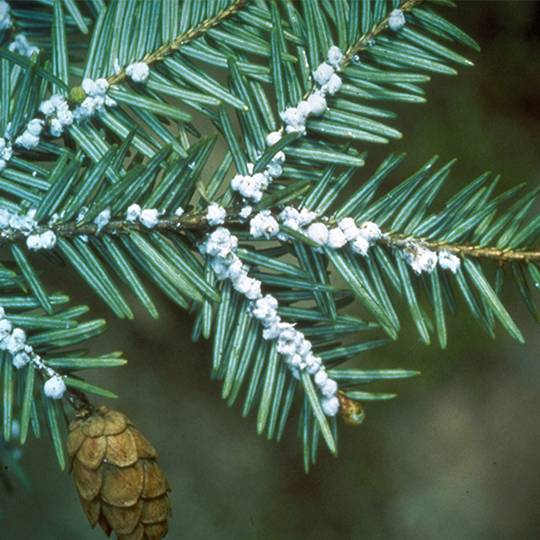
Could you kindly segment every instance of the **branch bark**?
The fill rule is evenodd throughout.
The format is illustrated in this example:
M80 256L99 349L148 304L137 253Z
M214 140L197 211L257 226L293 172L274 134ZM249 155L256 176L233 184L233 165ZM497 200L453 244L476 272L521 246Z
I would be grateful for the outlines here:
M196 212L187 213L180 217L172 216L166 216L159 220L155 227L150 229L139 223L134 223L118 219L112 220L98 232L98 227L93 223L85 223L79 224L75 222L60 223L51 227L44 227L43 230L53 230L58 237L71 238L78 236L120 235L132 232L146 233L151 231L174 232L180 233L183 231L198 232L202 235L211 228L207 223L204 212ZM502 264L508 262L529 262L540 261L540 249L524 250L508 250L490 246L480 246L468 244L452 244L441 241L435 241L398 233L385 233L380 242L390 248L404 250L412 241L434 251L446 250L460 257L495 260ZM24 241L25 235L19 231L0 233L0 246L19 241ZM228 213L225 225L235 227L245 227L247 222L234 212ZM334 224L333 220L328 220L328 224Z

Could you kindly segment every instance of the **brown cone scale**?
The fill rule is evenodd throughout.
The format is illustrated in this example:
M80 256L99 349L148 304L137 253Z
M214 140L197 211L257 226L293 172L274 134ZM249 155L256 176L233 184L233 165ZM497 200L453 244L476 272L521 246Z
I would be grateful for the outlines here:
M156 461L157 454L154 448L122 413L102 407L70 423L67 446L72 461L72 469L81 504L92 527L99 524L108 536L113 532L119 540L160 540L167 535L170 508L168 496L169 487L162 471Z

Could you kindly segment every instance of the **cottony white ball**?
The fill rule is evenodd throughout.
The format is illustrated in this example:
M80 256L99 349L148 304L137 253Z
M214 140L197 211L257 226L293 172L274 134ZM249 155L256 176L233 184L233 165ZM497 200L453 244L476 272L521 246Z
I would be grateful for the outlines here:
M330 398L321 400L321 406L324 413L327 416L333 417L338 413L340 405L338 398L334 396Z
M323 94L317 93L313 93L308 97L307 101L310 107L311 112L314 116L318 116L322 114L326 111L327 107L327 103L325 98Z
M364 256L366 256L368 252L370 246L369 241L362 236L358 236L351 242L351 246L354 253Z
M308 237L313 241L319 245L324 245L328 242L329 232L327 226L324 224L319 222L317 223L313 223L308 227L307 232Z
M390 14L388 21L388 25L391 30L395 31L399 31L406 24L406 20L403 11L399 9L394 9Z
M148 228L152 228L156 226L159 222L159 210L152 208L142 210L139 220L144 226Z
M339 249L346 245L347 239L343 231L337 227L330 230L328 240L328 246L334 249Z
M335 72L334 68L330 65L326 63L321 63L313 74L314 80L321 86L327 83Z
M266 142L268 146L272 146L278 142L282 137L282 135L280 131L276 131L269 133L266 138Z
M338 67L343 57L343 54L340 48L334 45L333 46L332 45L328 51L328 53L327 60L329 64L335 67Z
M64 381L61 376L56 374L47 380L44 385L44 392L46 396L52 399L61 399L66 391L67 389Z

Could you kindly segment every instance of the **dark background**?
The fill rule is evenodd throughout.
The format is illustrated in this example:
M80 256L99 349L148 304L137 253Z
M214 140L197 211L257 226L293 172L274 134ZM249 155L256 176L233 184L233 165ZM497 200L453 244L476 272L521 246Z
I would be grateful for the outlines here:
M339 459L324 454L308 477L303 472L293 426L280 446L257 437L253 418L242 420L237 408L228 409L220 399L218 385L209 381L209 350L206 344L190 343L190 319L166 301L161 301L161 318L156 322L140 311L134 322L116 321L74 277L57 281L57 287L71 292L75 301L88 303L111 322L108 334L96 342L96 351L123 350L130 362L125 368L89 374L89 380L109 387L121 396L115 405L130 415L158 449L173 490L170 539L400 539L540 539L540 415L540 333L514 292L507 295L508 302L528 341L525 347L516 344L500 330L497 342L491 341L465 312L450 322L448 350L420 345L412 325L405 322L400 341L383 350L365 354L358 365L373 367L404 367L422 370L422 377L384 386L399 393L397 400L368 406L366 422L359 428L343 428ZM396 125L406 136L386 147L371 147L368 165L358 176L359 183L390 150L406 150L409 156L403 173L411 171L436 152L444 160L460 157L449 184L451 191L487 169L503 174L502 187L526 180L533 186L540 185L540 2L463 2L449 17L478 40L484 52L470 55L477 67L462 70L457 78L435 77L428 90L429 104L402 107ZM103 539L102 532L89 530L68 475L58 471L49 441L29 441L22 460L33 484L31 493L18 487L11 498L0 493L0 507L4 512L0 537L43 540Z

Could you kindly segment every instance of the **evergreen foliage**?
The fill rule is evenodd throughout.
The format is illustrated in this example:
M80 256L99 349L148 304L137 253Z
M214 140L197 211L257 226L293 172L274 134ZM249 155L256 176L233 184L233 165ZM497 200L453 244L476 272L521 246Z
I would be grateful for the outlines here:
M534 296L540 282L540 217L531 213L538 192L521 185L498 193L498 178L484 173L446 201L438 195L450 180L453 161L440 165L435 156L404 180L398 169L405 156L391 153L369 178L362 170L370 146L400 138L393 104L425 102L425 85L432 75L455 75L457 67L473 65L464 55L478 44L443 17L452 0L300 0L123 0L39 0L11 5L11 24L0 32L0 129L8 149L0 175L0 220L3 253L0 271L0 303L12 325L27 331L27 343L41 361L15 369L8 349L0 355L4 440L11 440L14 419L20 424L19 441L47 429L63 467L64 406L84 407L89 395L111 397L111 393L84 381L83 369L120 366L124 361L119 353L96 357L81 350L81 343L104 330L104 320L78 321L89 309L70 305L68 296L48 290L47 276L39 271L42 252L32 253L31 235L40 243L49 230L55 234L49 255L67 262L63 271L75 271L118 318L134 318L125 292L130 290L152 318L159 314L146 285L152 283L194 319L193 339L212 339L211 376L222 381L222 395L229 405L239 402L242 414L256 416L257 432L279 440L296 415L306 470L315 459L322 440L336 453L338 417L324 413L314 380L307 371L294 372L251 314L251 300L238 293L227 279L220 279L201 245L216 228L209 215L210 202L226 209L225 226L240 240L236 254L279 304L279 316L302 332L338 387L341 417L356 424L363 420L361 402L394 398L393 394L370 391L368 383L417 375L409 369L356 369L349 360L400 337L399 304L407 305L422 342L447 346L447 316L463 309L492 337L498 324L516 340L525 341L500 297L506 280L516 286L532 316L539 320ZM280 234L253 236L242 198L230 187L233 176L263 173L281 150L287 155L281 171L252 209L276 220L285 207L314 211L328 230L338 228L342 218L377 224L382 235L369 241L369 252L360 254L348 245L338 248L317 241L308 229L279 225ZM283 129L282 113L320 90L312 75L336 45L343 54L336 66L341 88L326 95L328 110L305 121L305 130L290 130L268 147L266 135ZM76 119L58 127L61 136L53 137L55 115L43 112L42 104L54 94L63 95ZM51 378L51 369L66 382L65 400L47 398L39 381ZM40 51L26 56L10 46L19 32ZM31 145L16 143L37 117L39 142ZM107 79L107 93L94 95L82 81ZM362 307L363 319L343 312L354 301ZM215 135L201 135L210 122Z

